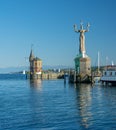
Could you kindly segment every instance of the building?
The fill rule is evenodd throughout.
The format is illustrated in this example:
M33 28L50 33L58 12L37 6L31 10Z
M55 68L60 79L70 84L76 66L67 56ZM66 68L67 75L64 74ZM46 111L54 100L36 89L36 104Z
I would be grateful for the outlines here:
M39 58L34 56L32 49L31 48L30 57L29 55L30 69L30 76L31 80L33 78L41 78L42 72L42 60Z

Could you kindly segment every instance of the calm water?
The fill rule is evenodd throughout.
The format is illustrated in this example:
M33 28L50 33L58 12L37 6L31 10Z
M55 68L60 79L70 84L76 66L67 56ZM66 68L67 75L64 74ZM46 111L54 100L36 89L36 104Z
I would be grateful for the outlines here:
M0 75L0 130L115 130L116 128L116 87L100 86L93 86L85 84L76 85L66 83L65 86L63 80L55 80L33 81L25 80L24 75Z

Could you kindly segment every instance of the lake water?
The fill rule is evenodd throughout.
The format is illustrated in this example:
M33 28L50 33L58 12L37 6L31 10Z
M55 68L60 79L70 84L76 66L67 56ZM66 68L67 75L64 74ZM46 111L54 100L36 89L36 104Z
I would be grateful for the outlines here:
M0 130L115 130L116 128L116 87L106 86L94 86L87 84L76 85L72 84L68 84L68 80L65 85L63 80L42 80L44 81L38 80L34 81L26 80L24 75L4 74L0 76Z

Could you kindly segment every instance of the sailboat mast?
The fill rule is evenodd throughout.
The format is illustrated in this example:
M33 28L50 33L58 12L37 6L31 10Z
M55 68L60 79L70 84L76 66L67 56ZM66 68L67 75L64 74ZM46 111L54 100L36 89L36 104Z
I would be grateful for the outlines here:
M99 50L98 53L98 72L99 74L100 65L100 61L99 54Z

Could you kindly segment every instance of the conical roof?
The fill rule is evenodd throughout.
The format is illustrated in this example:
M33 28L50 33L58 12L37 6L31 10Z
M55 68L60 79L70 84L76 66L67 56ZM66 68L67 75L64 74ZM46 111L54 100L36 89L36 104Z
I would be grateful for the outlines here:
M32 48L31 50L29 58L30 63L35 57L33 53Z

